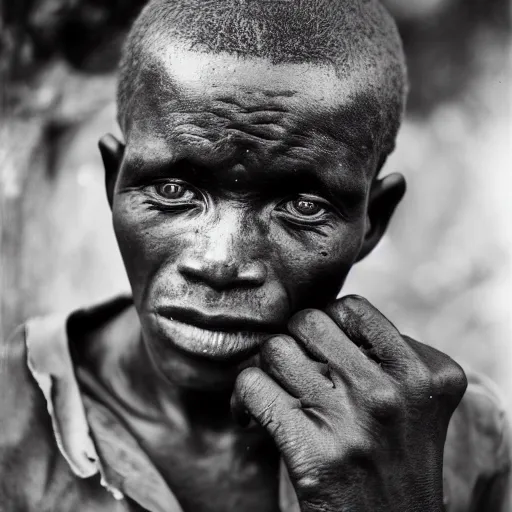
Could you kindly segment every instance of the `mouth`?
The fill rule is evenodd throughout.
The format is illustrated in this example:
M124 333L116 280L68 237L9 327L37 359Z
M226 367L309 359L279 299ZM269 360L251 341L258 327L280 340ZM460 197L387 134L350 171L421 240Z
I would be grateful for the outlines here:
M274 324L261 322L248 318L236 317L220 314L208 315L195 310L176 307L163 307L156 310L157 323L166 338L171 340L177 348L193 356L207 358L216 361L240 361L246 359L256 353L261 344L280 329Z

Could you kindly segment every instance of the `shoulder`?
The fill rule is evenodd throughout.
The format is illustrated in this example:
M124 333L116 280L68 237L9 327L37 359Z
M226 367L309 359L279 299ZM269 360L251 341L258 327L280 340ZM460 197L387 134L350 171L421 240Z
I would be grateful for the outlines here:
M483 510L504 511L509 510L511 484L512 452L512 440L509 420L507 416L505 404L500 392L495 384L488 378L468 371L468 384L467 391L453 415L449 426L445 449L444 465L445 487L449 501L458 506L455 510Z
M468 388L457 412L460 417L460 421L464 421L474 443L478 443L475 447L481 460L490 464L487 468L490 472L499 471L510 468L512 455L511 450L510 428L503 396L498 388L490 378L474 373L468 373Z
M44 401L30 372L27 362L26 327L22 325L16 329L6 341L2 342L0 356L0 449L18 445L33 422L44 407Z
M477 486L485 486L504 475L508 478L512 463L512 441L510 433L510 426L504 401L496 385L488 378L478 374L467 372L468 384L467 391L453 415L449 426L445 448L445 473L454 477L460 484L473 489Z
M31 498L36 499L40 493L40 489L52 451L52 432L44 398L30 372L27 361L26 326L24 325L16 329L10 337L0 345L0 503L9 505L7 510L28 510L28 504ZM30 499L26 492L30 488Z

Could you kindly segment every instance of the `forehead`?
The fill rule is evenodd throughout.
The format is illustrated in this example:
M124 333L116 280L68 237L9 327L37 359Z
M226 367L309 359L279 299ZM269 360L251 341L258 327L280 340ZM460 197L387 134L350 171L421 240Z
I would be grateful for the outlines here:
M239 95L260 93L270 96L281 96L288 98L290 106L306 100L308 103L315 102L319 107L334 106L355 92L354 79L341 81L336 75L334 67L327 63L284 63L274 64L268 59L250 57L248 58L226 53L215 54L185 50L175 47L170 47L164 52L153 52L151 56L155 63L170 79L175 84L191 95L214 97L220 94L230 94Z
M354 73L341 79L330 63L274 63L262 58L247 58L225 53L215 54L186 50L175 45L164 48L148 52L147 61L141 73L141 84L132 102L129 124L128 149L137 154L141 149L147 157L149 147L153 158L177 159L181 157L198 157L208 152L208 157L231 158L234 153L254 153L255 157L286 157L289 161L311 166L317 161L342 152L346 158L369 159L374 135L371 125L370 101L361 94L361 78Z

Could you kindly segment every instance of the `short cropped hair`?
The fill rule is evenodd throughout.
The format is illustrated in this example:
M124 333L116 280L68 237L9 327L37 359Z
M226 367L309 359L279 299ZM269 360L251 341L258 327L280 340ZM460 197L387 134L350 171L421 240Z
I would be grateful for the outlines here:
M126 128L130 101L135 91L144 85L140 81L148 49L155 51L175 42L185 44L192 50L214 53L226 52L240 56L264 58L274 63L331 63L340 79L356 72L361 93L370 94L376 107L371 114L379 119L379 155L383 161L393 149L405 106L407 87L405 61L401 41L394 21L378 0L150 0L135 22L127 38L121 58L118 88L118 120L122 130Z

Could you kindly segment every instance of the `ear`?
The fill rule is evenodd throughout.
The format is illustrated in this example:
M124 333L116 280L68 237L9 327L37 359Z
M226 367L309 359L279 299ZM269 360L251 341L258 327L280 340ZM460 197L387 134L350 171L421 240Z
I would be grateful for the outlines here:
M361 260L373 250L384 234L394 212L404 195L406 190L406 184L405 179L401 174L393 173L381 179L375 179L371 187L366 223L366 230L364 240L357 261Z
M101 138L98 144L104 165L106 192L110 208L112 208L115 186L124 153L125 146L120 142L111 134L107 134Z

